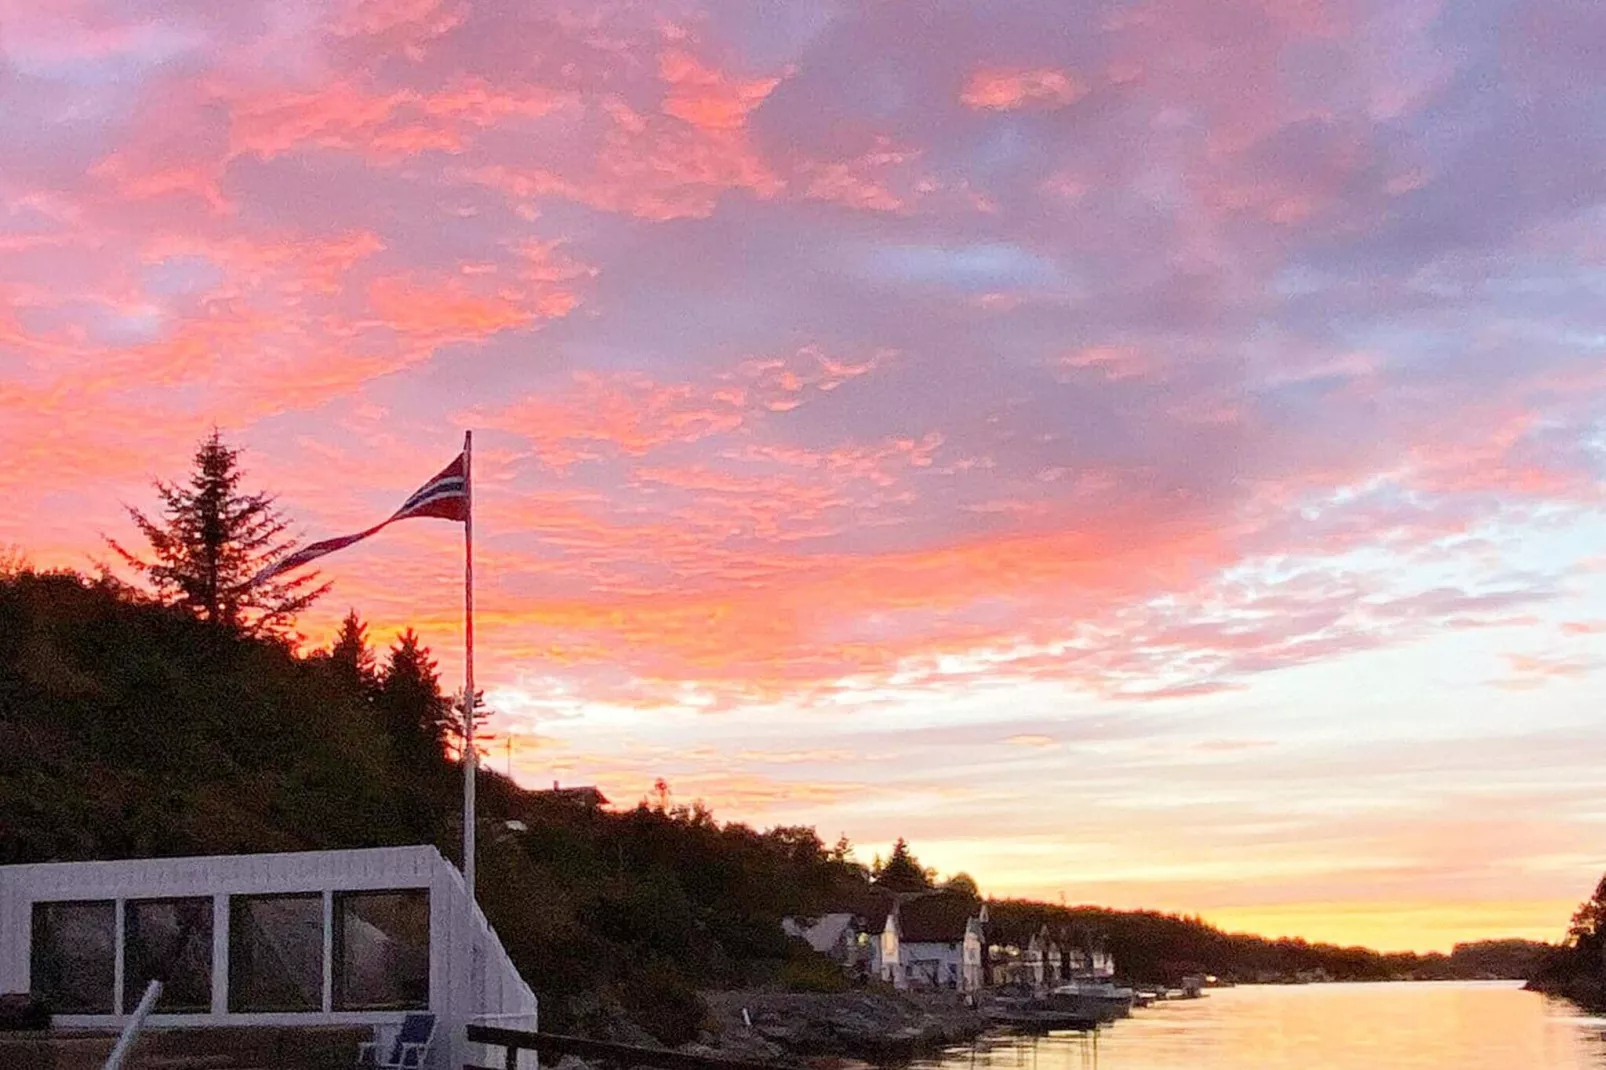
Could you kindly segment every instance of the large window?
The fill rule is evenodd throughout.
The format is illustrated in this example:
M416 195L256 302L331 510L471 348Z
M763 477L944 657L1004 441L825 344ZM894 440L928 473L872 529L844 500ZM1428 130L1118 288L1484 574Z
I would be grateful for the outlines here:
M323 906L321 893L266 896L237 896L230 899L228 1004L230 1012L301 1012L322 1010L323 978Z
M115 1014L116 919L113 901L97 902L40 902L33 905L31 924L31 989L56 1014Z
M213 902L209 897L125 902L124 985L126 1004L133 1006L151 979L163 981L163 991L156 1009L162 1013L204 1013L211 1009Z
M429 891L420 890L338 893L334 898L334 1008L338 1010L394 1010L427 1008L429 1000Z

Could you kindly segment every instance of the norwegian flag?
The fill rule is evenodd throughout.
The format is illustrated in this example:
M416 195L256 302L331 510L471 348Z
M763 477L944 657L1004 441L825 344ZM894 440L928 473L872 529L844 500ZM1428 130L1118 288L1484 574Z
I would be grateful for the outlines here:
M467 456L465 452L408 498L394 514L384 521L364 531L311 544L291 554L260 572L253 580L253 584L258 584L328 554L345 548L378 532L395 521L417 517L431 517L467 523L470 513Z

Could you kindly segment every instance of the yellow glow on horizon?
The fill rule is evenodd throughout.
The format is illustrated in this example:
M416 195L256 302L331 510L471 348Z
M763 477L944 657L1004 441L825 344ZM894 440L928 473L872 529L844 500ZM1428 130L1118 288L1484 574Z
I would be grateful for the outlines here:
M1554 943L1563 936L1576 902L1554 900L1502 902L1401 902L1305 903L1215 909L1205 913L1205 920L1227 931L1253 933L1272 938L1291 937L1346 946L1364 946L1384 951L1449 952L1456 943L1501 938L1520 938Z

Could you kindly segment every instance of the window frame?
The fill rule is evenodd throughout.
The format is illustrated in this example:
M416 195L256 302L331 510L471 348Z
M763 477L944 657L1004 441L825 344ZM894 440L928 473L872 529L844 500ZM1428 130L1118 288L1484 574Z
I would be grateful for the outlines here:
M331 1011L350 1013L380 1013L426 1011L430 1009L434 977L433 933L433 891L427 886L408 887L385 887L333 890L330 901L328 941L330 949L328 986ZM343 905L346 901L397 895L422 900L424 926L423 930L424 984L421 1002L385 1005L354 1004L346 999L343 987L345 938Z
M120 901L116 897L50 900L40 899L31 901L29 912L29 990L46 1001L53 1015L114 1015L118 1013L122 986L122 968L123 956ZM110 914L111 972L105 995L105 1003L86 1008L82 1006L62 1006L54 1002L52 997L40 991L40 965L43 952L40 923L41 913L52 908L73 908L108 908Z
M327 1013L331 966L328 955L331 923L327 907L329 894L325 889L278 892L248 892L232 893L227 896L227 928L225 937L228 955L228 965L225 987L224 1013L233 1016L279 1015L309 1015ZM319 978L316 1005L291 1007L246 1006L241 997L242 961L248 957L237 954L238 946L235 939L237 920L245 917L242 909L247 903L281 901L285 900L304 900L315 906L318 919L318 948Z
M165 982L158 1014L210 1014L217 970L215 895L196 894L143 897L127 897L122 900L120 953L122 985L125 994L124 1003L137 999L143 992L142 980L135 974L133 957L135 918L140 906L186 903L204 904L205 930L205 1002L188 1003L174 1009L169 999L170 986ZM125 1012L133 1011L130 1005L125 1007Z

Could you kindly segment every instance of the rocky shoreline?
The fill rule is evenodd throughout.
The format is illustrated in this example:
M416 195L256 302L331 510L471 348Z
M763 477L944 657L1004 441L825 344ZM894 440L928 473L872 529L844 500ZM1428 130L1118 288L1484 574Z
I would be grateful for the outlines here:
M775 992L716 993L705 997L709 1008L708 1028L696 1047L706 1053L762 1061L788 1061L804 1057L833 1056L881 1063L899 1061L974 1039L988 1028L985 1019L952 993L912 995L876 989L830 994Z
M883 1064L901 1062L975 1039L989 1028L985 1018L952 993L908 994L878 988L836 993L802 993L778 991L703 992L707 1012L696 1040L676 1049L685 1054L762 1063L793 1064L824 1059ZM662 1046L639 1027L614 1017L607 1021L594 1020L585 1033L599 1040L655 1048ZM591 1070L586 1061L565 1056L557 1070Z

